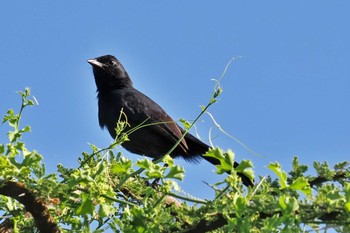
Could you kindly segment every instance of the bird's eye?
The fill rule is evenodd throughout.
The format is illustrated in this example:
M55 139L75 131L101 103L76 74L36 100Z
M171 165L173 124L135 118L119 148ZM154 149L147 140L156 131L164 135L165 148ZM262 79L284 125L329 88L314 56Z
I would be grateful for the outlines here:
M110 66L114 66L116 63L117 62L113 60L109 60L108 63Z

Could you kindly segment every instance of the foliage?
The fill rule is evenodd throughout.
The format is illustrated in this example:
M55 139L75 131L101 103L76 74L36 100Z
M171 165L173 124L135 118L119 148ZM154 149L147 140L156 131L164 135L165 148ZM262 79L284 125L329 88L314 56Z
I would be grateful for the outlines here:
M251 161L244 161L223 180L211 186L215 192L215 197L211 200L203 200L187 195L183 195L177 181L184 178L184 169L174 163L171 157L167 155L155 162L143 157L134 163L120 153L115 153L114 148L129 138L122 131L128 122L120 122L117 127L118 135L113 144L107 148L101 149L91 144L91 152L83 152L79 160L80 166L76 168L67 168L59 163L57 173L46 175L45 166L42 162L43 156L36 151L29 151L22 140L23 135L31 131L29 126L20 127L20 122L24 108L35 104L30 98L30 92L28 88L24 92L19 92L22 98L22 103L19 113L9 110L3 119L11 128L7 135L9 140L6 144L0 144L0 198L0 209L3 221L0 225L0 232L6 225L15 232L32 232L39 231L39 222L28 213L28 206L6 191L7 185L12 182L27 190L37 199L33 204L42 203L49 211L49 216L59 227L61 232L104 232L108 229L117 232L204 232L208 231L219 232L302 232L332 228L340 232L350 232L350 201L349 166L347 162L338 163L332 168L326 163L315 162L313 166L315 175L307 175L308 166L299 164L298 158L294 158L292 172L286 173L278 162L269 164L268 168L274 172L279 179L273 180L269 177L260 177L253 188L244 188L235 172L242 172L250 177L254 176ZM232 168L235 153L215 148L206 155L219 159L221 164L217 166L217 172L222 173ZM203 114L221 92L220 86L215 92L209 104L201 109ZM188 130L192 125L185 122ZM154 179L159 180L160 184L155 184ZM164 162L169 166L162 166Z

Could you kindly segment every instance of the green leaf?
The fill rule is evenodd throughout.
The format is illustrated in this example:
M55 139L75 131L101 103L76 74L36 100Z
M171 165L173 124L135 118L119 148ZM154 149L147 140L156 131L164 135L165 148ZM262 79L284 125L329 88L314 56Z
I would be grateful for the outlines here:
M250 180L254 180L254 172L252 168L253 168L253 165L251 161L247 160L242 160L239 164L235 169L236 171L241 173L247 176Z
M245 197L239 196L237 195L235 204L235 208L236 214L238 214L239 218L240 216L241 218L244 213L246 209L247 203L247 199Z
M289 187L290 189L298 191L302 191L303 193L307 195L311 195L312 191L308 181L305 177L298 177Z
M32 106L34 105L34 102L31 100L27 100L27 105Z
M220 87L219 86L215 92L214 91L213 97L216 98L222 93L223 89Z
M292 164L293 170L297 170L299 166L299 164L298 157L294 157L293 160Z
M346 202L345 205L345 210L350 213L350 202Z
M42 156L34 151L31 153L27 154L27 156L25 156L21 164L19 165L23 166L32 167L36 165L42 160Z
M313 164L315 169L319 175L328 180L332 180L333 176L334 176L335 172L331 170L327 162L325 162L322 164L319 162L314 162Z
M270 163L267 167L275 173L279 178L279 182L281 186L281 189L288 187L287 180L287 175L283 170L282 172L281 165L277 162L273 163Z
M297 201L294 197L286 196L287 195L283 195L279 197L279 203L280 207L288 213L291 213L299 209L299 205Z
M18 133L20 132L16 130L14 131L9 131L8 134L9 141L12 143L14 143L17 139L21 137L21 133Z
M188 121L184 119L180 119L179 121L180 121L186 130L187 130L191 127L191 123Z
M83 200L80 206L77 207L76 213L81 216L85 216L85 215L89 214L93 216L95 207L94 206L92 201L89 195L83 195Z
M95 183L94 179L88 174L88 172L81 173L81 171L77 171L77 174L70 174L70 178L67 182L67 184L69 187L73 187L79 184L82 185L89 185L91 183Z
M184 168L177 165L172 167L171 166L169 173L164 177L167 178L172 178L180 180L183 180L185 171Z
M10 162L7 156L0 156L0 169L4 169L9 166L10 166Z
M292 179L296 179L296 178L304 176L303 174L308 170L308 166L304 165L300 165L297 157L294 157L293 159L292 166L293 170L288 174L290 174Z
M234 153L230 150L229 150L225 153L223 153L223 152L220 148L216 147L217 148L209 149L209 151L203 156L211 157L216 159L219 160L220 164L216 166L218 170L217 173L220 174L229 171L233 168L234 160Z
M116 173L115 174L119 173L126 172L132 167L132 161L121 155L118 161L113 161L112 168L112 172Z
M164 166L162 166L158 164L154 164L148 169L147 170L145 174L150 178L162 178L164 177L164 173L166 169L166 167Z
M30 126L26 126L20 131L23 132L30 132L31 131L31 127Z
M156 178L156 179L159 178L163 178L163 174L161 170L152 168L150 168L150 169L145 172L145 173L147 176L147 177L151 179Z
M0 154L3 154L5 151L5 146L2 144L0 144Z
M114 163L116 164L112 164L111 169L111 171L115 174L126 172L128 169L128 167L123 164L119 163Z
M14 110L12 109L10 109L6 112L8 113L4 116L2 124L3 123L4 123L8 121L10 126L13 127L15 127L15 124L18 120L18 116L14 114Z
M327 193L326 196L327 200L332 204L334 204L338 202L338 201L342 201L343 200L343 196L338 192L336 190L332 190L332 191Z
M100 207L98 212L99 216L100 217L102 218L107 217L114 213L115 211L115 210L111 205L107 204L100 204Z
M104 163L100 163L99 166L98 170L96 172L92 177L94 179L98 176L105 172L107 169L105 164Z
M154 164L148 159L141 159L137 160L137 161L135 165L147 170L149 170Z
M169 155L165 155L163 158L163 162L169 166L167 167L171 167L174 166L174 162L173 158Z
M345 205L345 209L348 210L346 211L350 213L350 183L344 183L344 189L346 202Z
M143 160L139 160L136 162L136 166L138 166L146 170L145 174L149 177L147 178L163 178L164 174L164 172L166 169L166 167L162 166L158 165L160 164L155 164L151 161L148 159L141 159Z
M341 170L346 168L349 164L349 162L345 161L344 162L340 162L334 165L334 168L337 169Z

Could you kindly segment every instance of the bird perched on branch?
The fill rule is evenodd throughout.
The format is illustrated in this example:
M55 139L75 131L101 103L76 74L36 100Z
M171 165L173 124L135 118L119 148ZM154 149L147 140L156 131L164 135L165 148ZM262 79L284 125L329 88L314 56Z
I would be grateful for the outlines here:
M122 146L127 150L133 153L146 156L157 159L165 155L178 142L185 132L157 103L133 87L132 82L127 72L118 59L111 55L104 55L88 61L92 66L98 94L98 112L99 124L101 128L107 127L110 134L113 138L117 137L115 129L122 110L125 114L129 126L126 130L136 127L143 123L152 125L137 129L128 136L129 140L122 143ZM203 156L210 147L189 133L187 133L174 150L170 154L173 158L180 157L187 161L194 162L203 158L216 166L220 162L215 158ZM244 185L249 186L253 185L252 181L242 173L238 173L242 180ZM237 167L238 163L235 162L234 166Z

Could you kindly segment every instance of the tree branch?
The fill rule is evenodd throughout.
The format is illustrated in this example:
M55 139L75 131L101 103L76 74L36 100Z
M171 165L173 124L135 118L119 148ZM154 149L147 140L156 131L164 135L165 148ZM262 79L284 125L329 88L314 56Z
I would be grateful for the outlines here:
M327 178L322 176L318 176L314 179L309 181L310 186L312 187L323 183L329 181L337 181L342 180L346 178L346 173L344 172L340 172L336 174L330 179Z
M41 233L59 233L60 231L55 221L51 216L49 211L44 203L33 195L30 190L27 189L23 183L16 182L10 181L0 181L0 194L3 195L14 198L19 202L24 205L26 210L31 213L34 219L37 226Z

